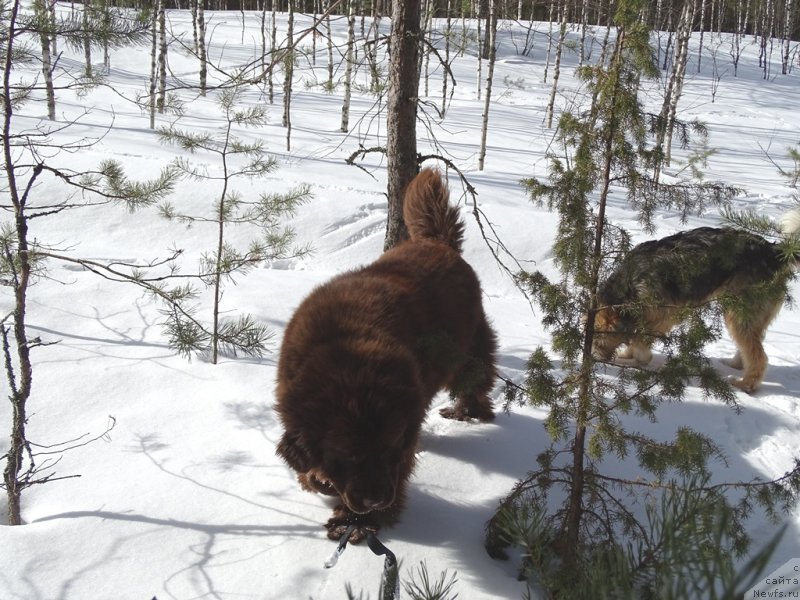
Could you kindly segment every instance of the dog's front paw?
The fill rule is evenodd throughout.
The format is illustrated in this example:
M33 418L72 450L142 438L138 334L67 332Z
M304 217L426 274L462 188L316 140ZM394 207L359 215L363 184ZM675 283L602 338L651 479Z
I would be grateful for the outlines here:
M307 472L298 474L297 478L302 488L306 491L315 492L330 496L338 496L338 493L332 484L326 479L322 478L312 470Z
M351 525L355 525L356 529L351 534L348 541L353 544L358 544L364 540L369 532L376 534L380 527L367 515L359 515L351 512L345 507L340 505L335 508L333 515L328 521L325 526L327 530L327 537L332 540L339 541Z
M463 406L456 405L451 407L442 408L439 412L443 418L462 421L468 421L474 419L484 422L494 421L495 415L491 408L479 407L472 407L468 408Z
M731 385L751 395L755 392L758 387L759 383L758 381L753 381L747 378L739 378L731 377L727 379Z

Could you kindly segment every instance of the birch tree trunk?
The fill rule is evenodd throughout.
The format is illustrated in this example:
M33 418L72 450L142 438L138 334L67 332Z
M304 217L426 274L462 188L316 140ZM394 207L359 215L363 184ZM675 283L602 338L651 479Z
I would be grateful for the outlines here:
M583 65L586 59L585 47L586 43L586 36L588 24L588 6L587 8L588 0L583 0L581 7L581 12L580 33L581 31L579 46L579 65Z
M277 25L276 20L277 0L272 0L271 5L271 55L274 62L277 49ZM273 70L270 70L268 78L268 96L270 105L274 103L274 97Z
M450 51L452 31L452 23L451 12L452 4L451 0L447 0L446 11L446 19L444 57L445 64L443 69L442 82L442 97L441 116L444 117L447 109L448 75L448 73L450 62Z
M688 48L694 21L696 6L696 0L685 0L676 34L675 53L671 75L669 79L664 102L660 116L662 124L662 128L657 137L656 147L661 149L663 153L663 164L667 166L671 163L671 144L677 110L677 105L681 95L688 57Z
M373 93L379 93L381 85L380 71L378 67L378 49L380 37L380 28L382 17L376 4L373 9L373 21L370 29L371 33L371 43L366 44L366 53L370 71L371 79L370 88Z
M261 6L260 28L261 46L261 66L262 72L266 70L267 64L266 57L269 51L267 44L267 35L266 31L267 23L267 4L266 0L261 0Z
M551 56L553 44L553 27L554 3L551 3L549 7L548 24L548 45L546 54L544 74L543 75L543 82L547 83L549 69L551 60Z
M87 78L91 78L93 74L92 67L91 40L88 33L89 29L89 18L90 4L87 0L83 5L82 20L84 30L83 43L85 65L84 72L84 76Z
M190 0L190 6L192 22L193 46L195 54L197 54L199 50L198 33L198 5L202 0Z
M198 56L200 64L199 78L200 92L202 96L206 96L207 80L207 60L205 40L205 0L197 0L197 22L198 44Z
M158 14L159 43L158 64L158 86L157 109L160 114L165 113L166 95L166 83L167 53L166 30L165 8L164 4L166 0L160 0Z
M790 44L792 37L792 25L794 9L794 4L793 0L785 0L784 9L784 16L783 37L782 42L783 46L782 59L782 74L789 74L791 65L790 56Z
M761 49L763 78L768 80L771 70L771 60L772 48L775 26L775 4L774 0L766 0L766 7L764 19L764 24L761 37Z
M705 20L705 16L706 10L707 0L702 0L700 8L700 15L699 28L700 32L697 65L697 72L699 73L701 69L702 53L703 49ZM713 13L713 6L712 8L712 15Z
M425 7L422 27L424 39L429 40L429 43L432 43L432 16L434 8L432 0L425 0ZM420 71L424 73L424 89L423 96L426 97L429 95L429 76L430 54L430 47L426 44L421 48L422 60L425 68Z
M349 130L349 118L351 95L352 78L354 58L355 34L355 0L348 1L348 28L346 52L346 65L344 79L344 96L342 108L341 124L340 131L346 134Z
M52 73L53 75L51 48L51 37L47 31L41 30L39 33L39 38L42 56L42 73L45 84L47 111L49 120L54 121L56 117L56 110L53 80ZM49 16L49 7L45 5L45 0L39 0L34 5L34 10L41 15L43 22L46 18L51 23Z
M408 236L402 217L403 195L405 188L418 172L416 126L419 80L418 60L421 30L420 19L420 0L392 0L392 11L389 59L387 105L387 185L388 205L387 226L384 249L391 248Z
M492 86L496 54L496 35L497 29L496 0L490 0L489 9L489 17L487 35L489 46L489 51L486 82L486 86L482 118L481 139L478 160L478 170L482 171L484 167L484 163L486 152L486 143L487 139L489 114Z
M282 124L287 129L286 142L286 147L287 153L291 148L291 105L293 77L294 57L293 38L294 16L294 0L288 0L288 9L287 24L286 43L287 47L284 61L283 108L283 115Z
M333 42L331 33L330 10L330 0L326 0L326 5L325 28L327 43L327 69L328 77L326 87L331 93L334 89L334 85L333 76L334 72L333 51Z
M482 76L482 48L483 42L481 26L481 20L479 11L477 8L479 5L477 0L473 0L473 6L475 6L475 19L477 28L476 41L477 73L476 78L477 98L480 99L481 97L483 85Z
M53 32L55 32L57 27L56 22L56 0L46 0L47 8L49 15L50 24ZM58 51L57 34L50 35L51 47L51 56L58 56Z
M312 66L316 66L317 42L317 32L316 30L311 33L312 45L311 54ZM313 0L313 13L312 22L315 23L317 22L317 0Z
M153 8L153 12L151 20L151 59L149 89L149 115L150 119L149 124L151 130L155 129L156 99L157 80L158 76L157 63L158 29L158 7L162 0L157 0L156 4Z
M556 50L556 54L553 72L553 82L551 92L546 110L546 127L551 129L554 111L554 106L560 74L560 64L567 31L567 12L566 7L562 5L560 8L560 32L559 39Z
M736 7L736 26L731 36L731 42L730 55L731 55L734 68L734 77L737 77L738 73L738 65L742 53L741 42L745 35L743 13L741 0L737 0Z

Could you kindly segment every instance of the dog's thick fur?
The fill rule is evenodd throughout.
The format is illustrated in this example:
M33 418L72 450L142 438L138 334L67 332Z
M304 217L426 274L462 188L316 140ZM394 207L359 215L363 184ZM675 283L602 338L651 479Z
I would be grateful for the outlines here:
M277 412L285 429L276 451L297 473L302 488L338 497L339 502L326 526L330 539L339 539L349 524L360 526L350 541L358 542L366 531L396 522L404 506L407 482L415 465L415 451L421 426L434 394L446 387L456 399L454 405L439 411L448 419L490 421L494 415L489 395L495 380L496 337L484 314L478 277L460 255L464 227L457 209L448 205L449 192L439 173L426 168L411 182L404 196L404 217L411 239L389 250L369 266L337 276L312 292L300 305L286 328L279 361L277 383Z
M621 344L628 346L617 356L634 359L639 364L648 364L652 357L650 346L654 338L665 335L682 320L688 307L695 307L714 300L720 300L727 328L737 347L736 355L724 363L743 371L742 377L730 382L747 393L753 393L762 381L768 364L762 343L767 327L777 315L786 298L787 283L798 263L798 257L787 260L778 245L752 233L729 228L702 227L638 245L631 250L599 289L593 349L596 358L610 361ZM800 228L800 213L791 212L784 216L782 223L784 233L791 236Z

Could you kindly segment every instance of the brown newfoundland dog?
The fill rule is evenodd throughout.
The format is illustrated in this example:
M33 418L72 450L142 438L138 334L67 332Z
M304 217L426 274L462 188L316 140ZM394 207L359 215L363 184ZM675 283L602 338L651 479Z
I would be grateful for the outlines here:
M297 473L302 488L339 498L326 527L329 538L338 540L350 524L358 526L350 541L357 542L369 531L396 522L406 501L406 486L415 464L415 451L422 424L434 394L446 387L455 403L439 412L448 419L490 421L494 416L489 395L495 380L496 337L484 314L478 277L461 256L464 226L457 209L448 205L449 190L437 171L425 169L409 184L404 197L404 219L411 238L386 252L371 265L338 276L314 290L297 309L285 331L277 373L277 412L285 430L276 451Z

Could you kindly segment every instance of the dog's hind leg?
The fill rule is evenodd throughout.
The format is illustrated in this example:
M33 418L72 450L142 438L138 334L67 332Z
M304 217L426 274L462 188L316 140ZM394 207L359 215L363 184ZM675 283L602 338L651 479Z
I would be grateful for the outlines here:
M762 344L767 327L779 312L784 298L774 301L762 303L762 307L748 314L733 310L726 311L725 316L726 325L737 347L737 354L728 364L735 367L737 363L737 356L743 370L742 379L732 379L731 384L748 393L753 393L762 381L767 368L768 360Z
M454 406L441 409L440 414L446 418L460 420L476 419L485 422L494 419L494 413L490 396L496 376L496 336L483 315L473 338L470 355L458 368L449 387L455 402Z
M743 362L741 352L737 349L736 354L732 357L728 359L721 359L722 363L734 369L741 370L743 369Z

